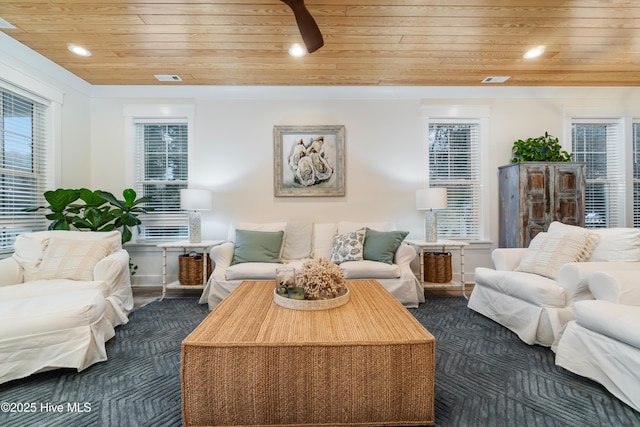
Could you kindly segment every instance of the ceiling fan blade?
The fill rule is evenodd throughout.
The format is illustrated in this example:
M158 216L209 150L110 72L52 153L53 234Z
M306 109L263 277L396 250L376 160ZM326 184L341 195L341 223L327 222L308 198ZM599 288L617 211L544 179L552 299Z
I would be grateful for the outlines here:
M280 0L289 6L293 12L302 38L308 52L312 53L320 48L324 45L323 37L317 24L305 5L303 0Z

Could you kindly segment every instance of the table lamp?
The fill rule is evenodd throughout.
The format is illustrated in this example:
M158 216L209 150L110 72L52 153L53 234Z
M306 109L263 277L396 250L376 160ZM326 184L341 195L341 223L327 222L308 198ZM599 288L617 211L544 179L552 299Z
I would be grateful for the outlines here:
M201 243L201 218L200 211L206 211L211 209L212 201L212 193L207 190L185 189L180 189L181 208L188 211L189 237L189 243Z
M437 215L436 210L447 208L447 189L444 187L430 187L432 188L421 189L416 191L416 210L425 210L425 240L428 242L435 242L438 240L437 233Z

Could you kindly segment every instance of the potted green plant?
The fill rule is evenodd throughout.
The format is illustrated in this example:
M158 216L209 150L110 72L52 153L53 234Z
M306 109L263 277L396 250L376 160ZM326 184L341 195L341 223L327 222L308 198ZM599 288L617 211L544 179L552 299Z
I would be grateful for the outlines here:
M572 155L561 148L558 138L551 135L547 132L542 136L533 138L529 138L525 140L518 140L513 143L512 152L512 157L511 162L514 163L530 161L551 162L570 162L572 159Z
M132 237L131 228L140 226L141 222L138 216L153 209L142 206L143 203L147 202L151 199L147 197L136 199L137 195L133 189L124 189L123 194L123 199L118 199L111 193L100 190L92 191L86 188L78 189L60 189L44 192L44 198L50 205L25 210L31 212L43 209L50 211L45 217L51 221L48 229L53 230L70 230L72 226L74 229L103 232L121 229L122 243L130 241Z

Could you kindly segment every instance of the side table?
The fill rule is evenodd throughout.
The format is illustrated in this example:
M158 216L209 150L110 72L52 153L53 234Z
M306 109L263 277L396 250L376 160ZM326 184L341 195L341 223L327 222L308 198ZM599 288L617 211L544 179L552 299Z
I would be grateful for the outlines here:
M203 289L206 284L207 276L208 250L212 247L223 243L225 240L213 240L209 241L202 241L198 243L192 243L188 241L178 241L159 244L156 246L163 249L163 284L161 301L166 295L167 287L175 288L192 289ZM186 286L180 284L178 280L167 285L167 249L172 248L182 248L185 255L188 249L195 249L202 248L204 253L203 260L203 280L201 285Z
M424 288L453 287L460 287L463 296L468 299L468 297L465 292L464 267L464 248L469 245L469 243L460 241L448 240L439 240L435 242L429 242L421 240L407 240L406 243L410 244L418 249L418 253L420 260L420 280ZM424 251L431 248L432 249L440 249L444 252L446 252L448 248L458 250L460 261L460 280L447 283L433 283L425 281L424 264Z

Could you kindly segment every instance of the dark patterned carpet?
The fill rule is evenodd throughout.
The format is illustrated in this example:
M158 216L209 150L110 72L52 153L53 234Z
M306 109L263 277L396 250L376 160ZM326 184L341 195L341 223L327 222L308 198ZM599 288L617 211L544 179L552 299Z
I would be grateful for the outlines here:
M427 303L410 312L436 337L437 363L435 405L437 426L569 426L573 427L606 426L640 426L640 414L617 400L598 384L570 373L554 365L554 355L549 349L524 344L511 332L466 308L466 301L460 297L429 298ZM93 366L80 373L70 370L60 370L38 374L27 378L0 385L0 403L14 403L13 408L22 412L0 412L0 427L46 426L181 426L181 398L179 372L181 340L208 314L206 306L198 305L196 299L168 299L154 302L134 312L129 323L118 328L116 337L107 343L108 361Z

